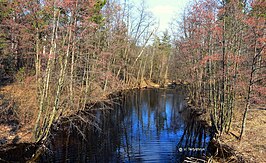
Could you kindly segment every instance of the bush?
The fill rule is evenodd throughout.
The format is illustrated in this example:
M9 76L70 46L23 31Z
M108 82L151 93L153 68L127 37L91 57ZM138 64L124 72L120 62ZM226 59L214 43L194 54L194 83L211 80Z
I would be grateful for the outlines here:
M26 76L25 67L23 67L19 69L15 76L15 80L18 82L20 82L24 81L24 80Z

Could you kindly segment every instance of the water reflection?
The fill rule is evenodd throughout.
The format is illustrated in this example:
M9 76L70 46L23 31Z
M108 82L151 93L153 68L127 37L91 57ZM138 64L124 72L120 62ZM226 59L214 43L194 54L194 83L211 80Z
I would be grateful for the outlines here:
M121 104L117 105L115 109L104 114L99 111L95 117L99 118L101 131L95 128L88 130L84 128L83 132L85 135L86 141L74 128L68 133L64 132L56 133L49 148L52 150L44 154L39 162L129 162L181 162L187 156L200 156L204 155L207 144L209 140L209 135L205 128L192 118L189 112L185 110L185 104L183 95L175 90L142 90L131 92L124 96Z

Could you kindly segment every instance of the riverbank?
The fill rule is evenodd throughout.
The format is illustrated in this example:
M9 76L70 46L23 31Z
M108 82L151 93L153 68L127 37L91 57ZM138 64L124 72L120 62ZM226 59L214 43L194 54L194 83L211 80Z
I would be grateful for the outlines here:
M7 112L5 115L6 123L1 124L1 138L4 142L0 147L0 156L9 155L11 159L16 152L16 157L23 158L23 160L27 160L31 158L29 154L33 155L32 151L36 151L39 145L41 152L45 146L40 146L42 144L36 144L32 138L33 136L34 118L38 110L36 103L36 95L35 97L36 90L34 84L30 84L26 85L19 83L14 83L6 86L1 87L1 95L3 103L3 107ZM107 106L112 109L112 106L108 106L112 101L118 99L121 94L133 89L156 88L152 86L157 84L150 85L146 85L129 89L120 90L112 93L106 94L103 98L103 96L98 97L98 101L94 99L94 102L89 103L84 111L81 110L76 112L69 113L63 116L59 120L59 125L54 125L60 129L60 124L64 124L64 120L69 119L73 119L71 123L77 119L74 117L83 117L79 120L86 120L86 115L90 110L92 111L98 108L102 109ZM16 122L15 124L11 123L11 119L10 112L12 112L13 118ZM27 152L23 153L23 149L30 149L31 153ZM15 131L11 131L13 127L17 127ZM27 119L24 118L27 117Z
M217 139L213 139L210 143L209 149L213 156L209 156L208 159L215 162L255 162L257 163L266 162L266 111L265 107L261 106L253 105L248 112L248 116L247 118L245 135L243 136L241 142L239 139L240 131L242 123L243 112L244 105L243 107L244 101L237 100L236 108L233 114L232 125L229 133L225 133ZM206 122L209 127L211 126L209 114L208 112L203 112L202 109L198 108L194 106L189 106L195 113L200 115L199 119L205 123Z
M6 148L6 150L14 149L14 147L20 148L26 146L36 149L38 145L34 144L32 137L32 130L34 126L34 120L32 118L37 110L35 91L36 92L33 84L26 85L17 83L12 84L8 85L1 88L1 110L6 119L8 123L1 123L0 130L0 136L2 144L1 143L0 149ZM243 160L250 162L266 162L265 157L264 159L266 149L265 145L266 135L265 131L266 123L266 113L264 109L251 109L248 116L246 134L240 142L238 139L239 132L241 125L242 110L237 110L234 112L234 116L232 124L231 132L223 135L216 141L216 145L224 148L222 153L218 154L218 157L214 157L214 160L218 162L230 161L239 162ZM198 115L200 120L201 121L210 126L208 114L203 110L190 106L194 115ZM158 88L158 84L144 84L134 88ZM111 94L107 94L98 98L99 101L105 101ZM225 157L224 151L229 150L230 156ZM240 103L237 108L241 108ZM128 91L132 89L127 88ZM213 157L209 158L213 160ZM95 99L95 104L97 103Z
M220 139L221 143L227 145L237 152L236 153L236 154L242 156L246 162L254 162L259 163L266 162L266 156L265 158L266 152L266 110L260 109L254 108L256 109L250 109L248 113L248 117L247 119L245 135L243 137L241 141L238 140L239 135L241 126L241 121L242 113L240 109L235 112L234 116L234 120L232 124L232 128L229 134L224 134Z
M259 163L266 162L266 157L265 159L266 151L266 110L257 106L253 106L248 112L248 117L247 117L245 134L240 142L239 137L242 123L243 111L241 105L244 102L238 101L237 109L234 111L231 129L230 129L229 133L225 133L218 138L219 139L214 139L211 143L212 153L213 155L209 159L215 162L252 162Z
M72 127L73 125L66 124L65 130L62 124L56 126L61 130L52 131L53 135L49 141L49 148L51 152L46 153L41 156L41 162L53 162L53 160L59 160L63 163L66 159L72 162L78 162L79 158L87 156L85 162L105 162L110 159L106 158L107 153L117 154L122 157L114 157L122 160L116 162L122 162L132 155L125 152L128 151L138 158L141 157L144 162L150 159L156 162L171 160L182 160L184 156L201 157L206 150L207 145L206 143L210 140L208 130L196 120L189 110L185 108L185 103L183 93L174 89L138 89L122 93L121 101L116 102L114 111L106 110L97 111L97 118L100 130L94 127L88 130L83 124L78 125L83 134L77 134L81 132ZM192 154L188 152L175 152L177 144L180 147L177 149L186 149L197 146L198 148ZM94 161L89 158L99 157L100 161ZM94 139L90 134L96 134ZM119 142L122 140L128 140L128 142ZM84 135L86 140L82 140ZM89 143L94 141L94 145ZM146 153L148 149L152 151ZM166 151L171 152L166 154ZM142 139L140 135L144 136ZM106 145L108 150L106 152ZM59 150L63 152L58 153ZM68 138L68 132L70 134ZM134 158L132 157L133 162Z
M34 81L28 82L16 82L2 86L0 88L0 113L1 117L0 126L0 146L11 144L28 143L34 143L32 130L33 130L36 119L38 112L37 94L36 85ZM100 101L106 101L110 95L114 94L117 92L125 91L134 89L155 88L159 88L160 85L147 80L143 80L139 85L126 87L127 88L120 88L111 92L105 92L98 87L100 86L95 86L96 89L91 93L91 98L89 103L96 103ZM71 112L67 112L62 116L68 116L74 113L77 109ZM174 87L176 84L174 82Z

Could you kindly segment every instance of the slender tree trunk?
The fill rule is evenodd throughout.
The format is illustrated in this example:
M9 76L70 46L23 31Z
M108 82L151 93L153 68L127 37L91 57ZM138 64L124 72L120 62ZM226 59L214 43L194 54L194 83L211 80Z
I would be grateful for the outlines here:
M154 46L152 49L152 56L151 60L150 67L149 79L151 82L152 78L153 70L154 62L155 48Z
M220 117L220 129L221 133L223 133L224 125L225 104L225 99L226 83L226 35L225 37L226 23L225 18L223 18L223 32L222 49L222 84L221 82L222 89L221 87L220 106L221 110Z
M71 55L72 53L71 58L71 63L70 78L70 100L72 106L74 101L73 98L73 82L74 78L73 80L74 75L74 71L75 57L75 36L73 36L72 50ZM75 17L74 23L76 24L76 19Z
M246 125L247 113L250 108L250 97L252 90L253 82L253 78L256 72L255 73L256 69L256 63L257 63L256 61L258 57L261 54L257 54L257 42L255 41L254 51L254 55L253 57L251 70L250 75L248 89L246 101L246 104L244 113L243 117L242 122L241 130L239 139L241 140L244 134Z
M50 130L52 124L54 120L58 118L59 117L55 117L58 116L59 103L60 101L61 93L63 86L64 81L67 67L68 63L69 53L70 55L70 50L72 35L72 31L71 27L69 27L69 31L68 42L67 50L65 55L64 60L62 63L62 68L61 66L59 77L57 86L56 93L54 101L54 104L51 115L49 118L48 126L44 136L45 139L47 137ZM63 109L61 112L62 112L65 110ZM70 24L72 24L71 22ZM63 60L63 57L62 58Z
M42 130L40 127L40 122L42 115L43 111L47 108L44 107L47 107L47 103L44 101L47 101L48 95L48 90L50 81L51 67L53 65L52 63L54 59L51 57L54 55L55 47L56 47L54 39L55 39L55 35L57 26L57 21L56 17L57 13L57 10L54 10L53 21L53 28L52 35L50 52L48 57L47 66L45 72L45 77L43 81L43 87L40 99L39 108L39 112L36 120L34 129L36 142L37 141L39 141L42 137L43 132L40 130Z

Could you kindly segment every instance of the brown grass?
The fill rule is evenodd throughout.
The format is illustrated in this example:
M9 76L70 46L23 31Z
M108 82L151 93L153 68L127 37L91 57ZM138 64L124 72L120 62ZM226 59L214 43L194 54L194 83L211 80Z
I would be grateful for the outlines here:
M19 122L19 130L15 134L10 132L13 128L8 124L1 124L0 129L0 139L7 138L8 143L11 143L13 139L17 136L19 137L19 141L16 143L23 142L33 142L33 130L36 120L38 113L37 89L34 77L26 77L25 80L7 85L0 88L0 96L5 98L4 101L10 101L12 104L12 108L16 115ZM61 99L62 106L64 109L63 116L67 116L72 114L79 110L80 104L79 102L81 98L84 98L82 92L81 87L75 87L74 96L74 102L73 107L75 108L70 108L68 104L69 99L67 90L62 94ZM89 91L89 98L88 103L95 103L98 101L107 101L108 95L113 92L103 91L102 88L96 83L91 83L93 89ZM0 98L0 105L4 102Z
M246 161L249 162L255 162L259 163L266 162L266 110L260 110L256 109L255 110L256 106L254 106L249 110L246 125L246 127L245 134L240 142L237 138L239 136L241 126L242 118L244 107L239 104L238 103L238 108L242 108L243 109L239 109L234 112L234 119L232 123L231 133L222 135L221 140L224 144L226 144L234 149L243 156Z
M19 136L19 139L20 138L18 142L31 142L33 141L32 136L32 131L34 124L35 118L37 114L37 108L36 89L35 84L31 82L26 84L22 83L15 83L2 87L1 90L0 94L3 95L6 101L10 101L14 102L12 107L17 116L19 123L19 129L15 134L10 132L11 128L12 127L7 124L2 124L2 126L0 126L0 137L7 137L8 139L8 144L14 137Z

